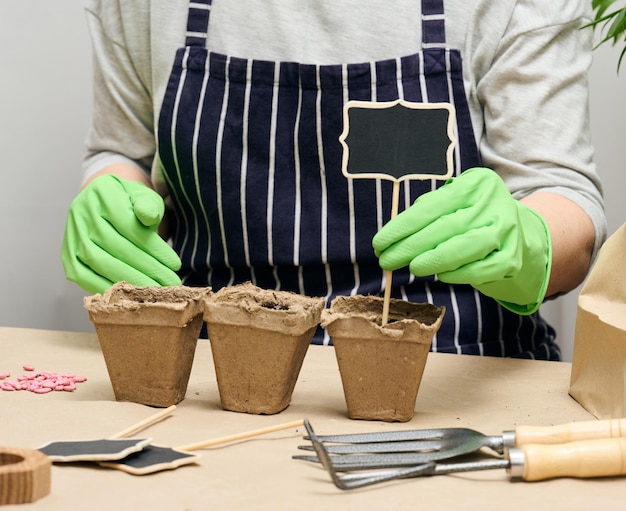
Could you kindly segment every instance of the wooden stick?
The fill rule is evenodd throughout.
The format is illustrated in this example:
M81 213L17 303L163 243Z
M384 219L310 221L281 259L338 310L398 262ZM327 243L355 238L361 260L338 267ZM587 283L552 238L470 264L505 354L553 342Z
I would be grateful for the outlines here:
M110 437L112 439L116 439L129 437L135 433L144 429L149 426L170 415L176 408L176 404L162 410L151 416L117 433Z
M178 450L187 451L199 450L204 448L250 438L277 431L304 426L304 420L299 420L291 422L263 428L242 433L227 436L202 442L179 447L175 448Z
M392 287L392 271L386 271L386 284L383 303L382 322L382 326L385 326L388 322L390 303L390 299ZM399 204L400 181L394 181L393 185L392 204L391 219L397 216Z

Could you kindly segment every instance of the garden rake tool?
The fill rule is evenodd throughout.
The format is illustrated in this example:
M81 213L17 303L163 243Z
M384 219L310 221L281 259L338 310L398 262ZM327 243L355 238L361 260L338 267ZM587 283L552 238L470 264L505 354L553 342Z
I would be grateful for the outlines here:
M315 434L309 422L305 420L305 425L314 448L321 462L328 471L334 483L338 488L347 490L392 480L496 469L506 469L511 480L535 481L563 477L589 478L626 475L626 438L606 438L574 441L550 445L532 444L506 449L504 457L475 461L445 462L429 461L399 469L383 470L353 473L345 473L343 468L337 468L335 459L342 456L331 456L322 441Z
M354 462L364 465L369 463L379 467L386 461L388 467L412 465L429 461L447 459L477 451L483 448L488 448L502 455L507 448L518 447L529 444L557 444L590 439L626 437L626 419L612 419L575 422L550 426L519 426L513 430L505 431L500 436L489 436L469 428L440 428L337 435L317 435L318 440L324 443L326 451L331 454L358 455L358 461L348 456L338 457L336 463L338 467L345 463L345 469L353 469ZM318 456L294 456L309 461L319 461ZM313 445L303 445L298 448L305 450L314 450Z

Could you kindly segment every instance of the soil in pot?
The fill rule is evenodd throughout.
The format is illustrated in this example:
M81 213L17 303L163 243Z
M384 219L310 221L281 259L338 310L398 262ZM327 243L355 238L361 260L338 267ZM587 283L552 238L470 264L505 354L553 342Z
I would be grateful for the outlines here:
M275 291L262 289L248 282L223 288L205 299L204 315L210 340L222 409L255 414L273 414L281 412L290 404L294 388L307 350L319 322L325 302L323 298L313 298L285 291Z
M426 303L413 303L396 299L390 301L389 318L386 325L382 326L383 298L357 295L346 297L338 297L332 301L330 308L322 313L321 323L328 331L334 345L348 411L348 416L353 419L407 422L413 418L417 395L433 337L439 328L446 308Z
M133 402L158 407L167 407L182 401L186 392L198 338L202 326L203 298L211 294L210 288L195 288L183 286L155 287L135 287L123 281L114 285L104 293L86 297L84 303L99 340L116 400Z

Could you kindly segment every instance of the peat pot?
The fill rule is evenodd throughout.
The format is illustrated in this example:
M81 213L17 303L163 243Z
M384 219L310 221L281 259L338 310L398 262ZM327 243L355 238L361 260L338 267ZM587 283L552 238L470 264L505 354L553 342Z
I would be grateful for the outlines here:
M274 414L282 411L290 404L292 395L306 352L320 320L325 299L309 297L289 292L265 290L248 283L223 288L205 299L204 314L215 367L221 406L226 410L256 414Z
M203 297L211 294L210 288L195 288L183 286L153 287L135 287L125 282L114 285L102 295L98 294L85 298L85 307L94 326L104 357L116 400L133 402L156 407L167 407L182 401L185 395L203 319Z
M413 417L416 399L432 340L441 323L446 308L426 303L413 303L397 299L391 299L387 324L382 326L383 298L357 295L335 298L328 309L322 313L321 325L327 329L334 345L348 411L348 417L358 419L406 422Z

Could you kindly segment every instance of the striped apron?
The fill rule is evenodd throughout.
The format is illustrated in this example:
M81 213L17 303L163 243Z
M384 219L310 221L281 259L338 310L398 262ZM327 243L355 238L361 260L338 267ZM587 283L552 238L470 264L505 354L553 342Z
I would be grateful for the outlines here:
M178 50L161 109L158 126L158 163L169 190L174 212L173 246L182 258L181 277L184 285L220 287L250 281L263 288L292 291L329 300L338 295L361 294L381 295L385 287L385 273L379 267L370 240L391 215L392 182L384 180L346 179L341 170L342 106L349 100L379 101L448 102L455 104L457 145L454 158L455 174L481 164L463 85L460 51L446 47L443 0L421 0L422 47L414 54L381 61L332 65L264 61L214 53L206 49L212 0L190 1L186 45ZM428 302L447 307L444 321L432 344L432 351L552 359L560 358L553 329L537 314L524 317L515 315L469 286L443 284L435 278L415 278L406 269L394 271L392 296L415 302ZM408 207L419 195L441 185L441 180L403 182L399 210ZM327 334L320 328L312 342L328 344Z

